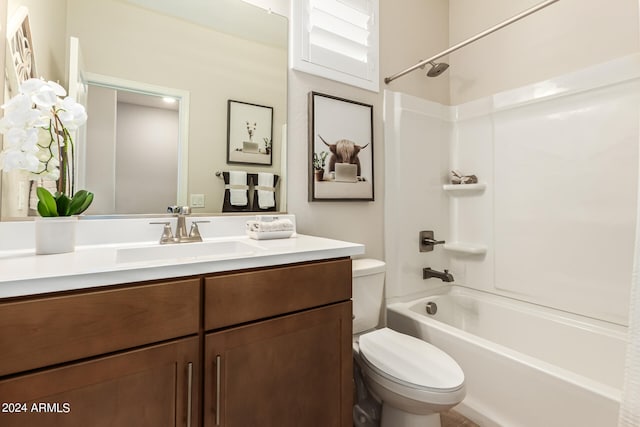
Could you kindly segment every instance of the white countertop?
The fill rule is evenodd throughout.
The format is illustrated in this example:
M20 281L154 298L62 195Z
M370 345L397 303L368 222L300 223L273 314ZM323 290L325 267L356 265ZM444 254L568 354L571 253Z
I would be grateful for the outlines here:
M298 234L291 238L268 240L253 240L246 236L229 236L210 239L205 238L205 242L237 241L252 247L250 253L243 253L236 256L202 255L179 258L149 260L130 262L122 262L118 258L118 250L122 248L158 245L153 242L132 242L120 244L88 245L79 245L74 252L54 255L35 255L34 249L24 249L5 251L0 251L0 299L14 297L79 289L133 282L195 275L243 269L359 255L364 254L364 245ZM178 245L198 245L198 243L184 243Z

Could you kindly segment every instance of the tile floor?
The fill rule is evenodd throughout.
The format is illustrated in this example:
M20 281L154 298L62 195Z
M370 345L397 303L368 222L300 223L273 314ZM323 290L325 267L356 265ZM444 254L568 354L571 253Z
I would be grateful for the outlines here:
M452 410L442 413L441 414L441 423L442 427L480 427L479 425L468 419L462 415Z

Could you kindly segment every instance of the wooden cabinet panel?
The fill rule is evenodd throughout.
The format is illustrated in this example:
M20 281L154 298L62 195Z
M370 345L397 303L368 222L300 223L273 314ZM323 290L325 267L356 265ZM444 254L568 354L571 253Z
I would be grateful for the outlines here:
M200 320L200 278L103 291L87 292L55 297L44 297L21 301L0 303L0 376L92 356L198 333Z
M205 337L205 355L204 426L244 427L251 426L295 427L304 426L352 426L352 378L351 301L345 302L210 334Z
M9 413L9 409L15 411L16 407L3 406L0 410L0 425L4 427L70 427L131 426L142 427L187 426L190 408L193 426L198 425L200 381L199 342L197 336L147 348L12 378L0 381L0 402L24 404L25 412Z
M209 277L205 278L205 329L210 330L242 323L341 301L345 301L351 299L351 259L343 259L287 266Z

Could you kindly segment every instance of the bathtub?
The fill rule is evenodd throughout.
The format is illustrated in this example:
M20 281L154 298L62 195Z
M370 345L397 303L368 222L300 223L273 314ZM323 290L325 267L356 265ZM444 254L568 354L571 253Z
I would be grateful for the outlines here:
M529 427L603 427L616 426L623 379L626 342L626 331L625 327L457 286L451 286L433 295L413 301L389 304L387 308L387 322L389 327L432 343L452 356L464 370L468 395L456 409L482 426ZM433 316L426 313L426 303L436 302L437 312Z

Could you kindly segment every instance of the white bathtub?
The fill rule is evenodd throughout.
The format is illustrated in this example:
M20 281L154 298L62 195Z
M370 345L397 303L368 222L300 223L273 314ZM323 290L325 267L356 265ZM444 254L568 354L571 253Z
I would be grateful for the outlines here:
M467 386L467 396L457 410L484 426L527 427L615 427L622 387L626 341L626 327L549 309L528 303L456 286L452 286L440 294L404 303L389 304L387 312L388 327L420 338L437 346L453 357L463 369ZM428 315L425 308L428 301L434 301L439 308L435 315Z

